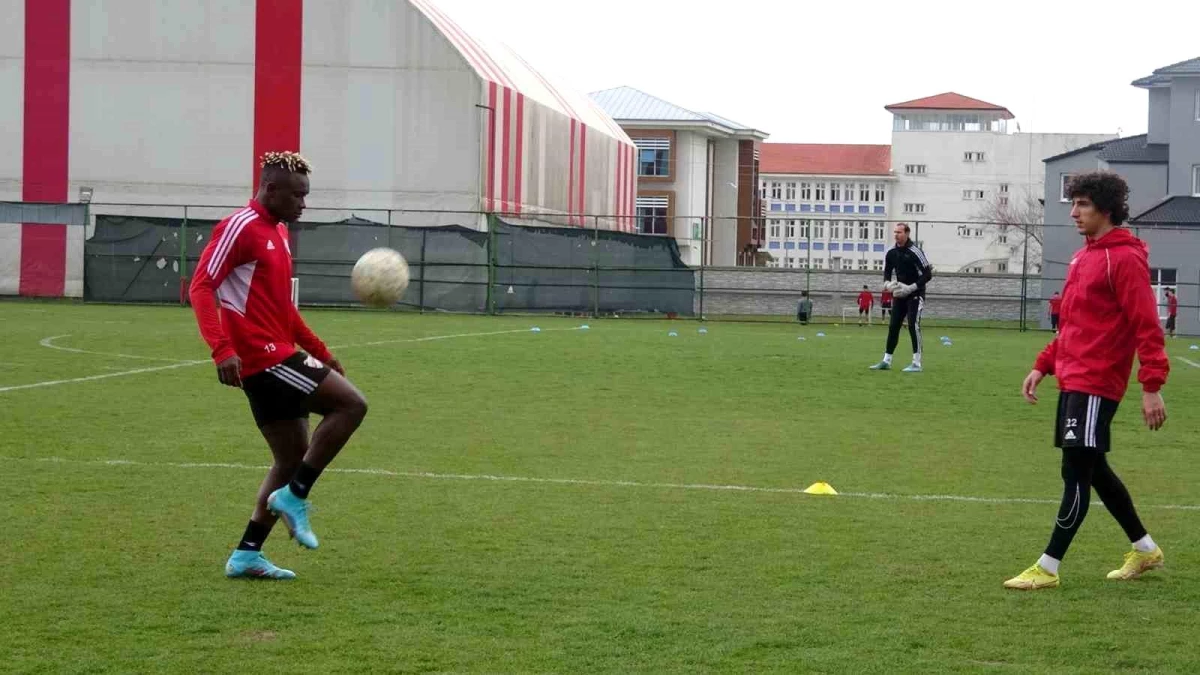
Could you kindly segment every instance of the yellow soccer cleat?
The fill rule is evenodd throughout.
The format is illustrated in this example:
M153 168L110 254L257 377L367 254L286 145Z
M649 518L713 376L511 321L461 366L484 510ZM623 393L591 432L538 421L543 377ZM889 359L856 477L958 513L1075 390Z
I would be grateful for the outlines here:
M1004 582L1004 588L1019 590L1034 590L1058 587L1060 582L1058 575L1052 574L1044 569L1040 565L1035 563L1019 575Z
M1106 579L1115 580L1131 580L1137 578L1147 571L1164 568L1164 555L1162 549L1156 546L1154 552L1141 552L1135 548L1125 554L1124 564L1120 568L1109 572Z

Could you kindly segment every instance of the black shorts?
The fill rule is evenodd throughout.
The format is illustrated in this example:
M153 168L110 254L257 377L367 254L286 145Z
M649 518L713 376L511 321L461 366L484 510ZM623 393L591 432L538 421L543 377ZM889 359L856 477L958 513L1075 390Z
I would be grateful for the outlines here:
M1175 330L1176 326L1176 315L1169 315L1166 321L1165 329L1170 331L1171 330Z
M1090 448L1105 452L1109 452L1111 439L1110 428L1112 420L1119 406L1118 402L1098 396L1075 392L1060 392L1054 441L1057 448Z
M251 410L259 428L271 422L307 418L309 414L308 399L330 372L330 368L320 361L303 352L297 352L281 363L243 379L242 388L248 398Z
M881 309L884 310L889 310L893 307L891 302L886 302L881 304Z

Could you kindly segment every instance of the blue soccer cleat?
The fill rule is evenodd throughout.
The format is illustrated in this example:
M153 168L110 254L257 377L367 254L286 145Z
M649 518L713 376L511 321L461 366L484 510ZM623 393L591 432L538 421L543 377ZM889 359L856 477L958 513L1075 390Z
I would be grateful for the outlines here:
M281 580L290 580L296 578L295 572L278 567L265 558L260 551L248 550L235 550L225 565L225 575L230 578L251 578Z
M268 509L283 520L291 534L301 546L315 550L318 546L318 540L309 523L307 511L309 506L307 501L298 497L291 491L289 486L285 485L270 494L267 501Z
M912 373L915 372L922 372L922 366L914 363L902 369L902 372Z
M872 366L868 369L875 370L891 370L891 364L885 361L882 361Z

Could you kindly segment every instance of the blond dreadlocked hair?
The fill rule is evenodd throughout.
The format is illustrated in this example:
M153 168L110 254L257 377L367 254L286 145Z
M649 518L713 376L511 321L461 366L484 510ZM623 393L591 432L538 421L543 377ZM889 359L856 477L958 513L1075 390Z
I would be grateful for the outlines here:
M312 170L312 166L310 162L298 152L286 151L279 152L275 151L271 151L263 154L259 165L266 170L267 167L285 169L290 172L295 173L309 174Z

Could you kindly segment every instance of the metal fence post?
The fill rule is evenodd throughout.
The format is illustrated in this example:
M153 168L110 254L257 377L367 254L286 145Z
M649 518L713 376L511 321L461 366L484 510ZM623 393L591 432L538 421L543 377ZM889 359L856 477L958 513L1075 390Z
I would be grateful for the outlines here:
M424 296L425 298L426 274L426 255L427 229L422 229L421 238L421 245L419 261L420 272L419 303L419 309L420 313L424 313L425 307Z
M707 216L704 218L701 235L701 256L699 274L699 295L698 320L703 322L704 318L704 275L708 252L707 244L710 228L710 221Z
M495 315L494 292L493 288L496 281L496 262L497 258L496 243L496 225L497 219L494 214L488 213L486 217L488 230L487 249L487 280L486 303L486 313Z
M188 206L184 204L183 211L183 217L180 229L179 275L181 285L188 275L187 252L189 246L187 233L188 231ZM187 296L186 289L181 287L180 292L180 305L186 305Z
M599 216L593 216L594 223L592 244L593 282L593 318L599 318L600 273L599 260L597 252L599 227Z
M1023 223L1023 230L1024 234L1023 251L1021 307L1020 331L1024 333L1027 329L1028 291L1028 259L1029 237L1029 227L1028 223Z

